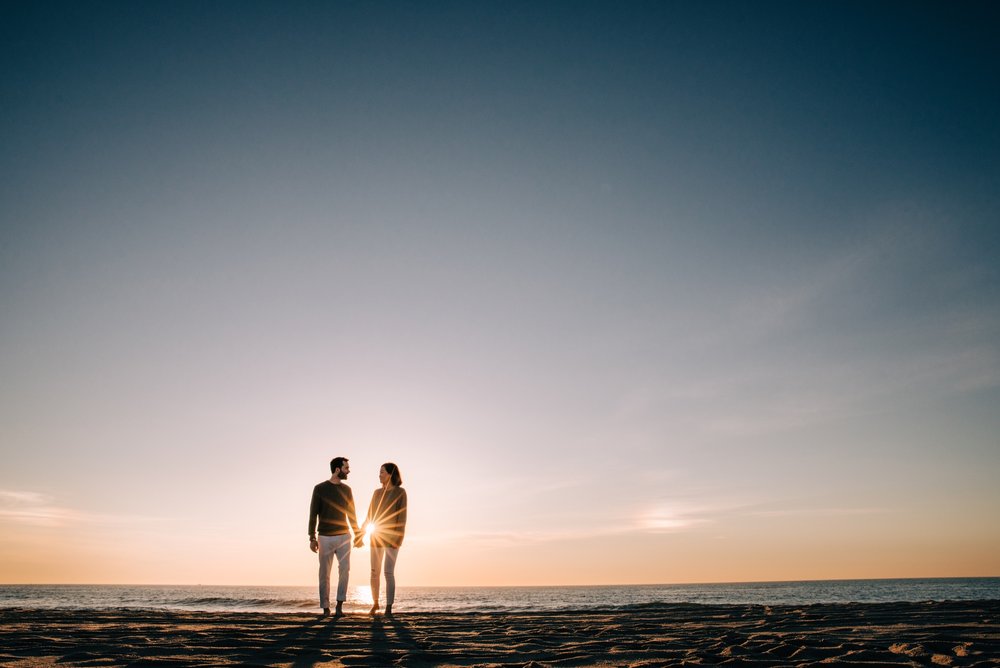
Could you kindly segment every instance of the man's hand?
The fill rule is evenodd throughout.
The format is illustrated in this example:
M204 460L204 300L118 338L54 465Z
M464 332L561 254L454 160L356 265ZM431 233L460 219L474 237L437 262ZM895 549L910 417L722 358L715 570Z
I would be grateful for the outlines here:
M310 548L312 552L317 553L319 550L319 546L318 539L314 537L310 537Z

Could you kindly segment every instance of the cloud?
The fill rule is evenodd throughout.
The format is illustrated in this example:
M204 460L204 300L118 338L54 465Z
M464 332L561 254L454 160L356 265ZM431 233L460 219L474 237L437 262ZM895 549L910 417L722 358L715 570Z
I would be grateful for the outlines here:
M59 505L52 496L38 492L19 490L0 490L0 523L6 522L23 525L42 527L60 527L79 524L106 525L126 524L151 521L157 518L129 515L93 513Z
M694 530L716 521L716 517L734 508L744 507L741 503L714 507L704 505L695 505L679 501L658 503L637 512L631 511L623 515L610 515L598 523L588 526L560 528L521 529L467 532L460 531L418 535L413 537L413 542L430 543L458 543L467 546L487 549L566 541L610 539L629 535L675 533Z
M512 531L500 532L479 532L467 535L465 540L481 547L503 547L520 545L583 540L589 540L621 534L622 530L609 527L590 529L565 529Z
M700 341L673 347L663 363L649 365L646 375L621 391L614 420L621 425L650 424L707 436L741 437L771 433L889 410L908 404L1000 387L1000 298L993 272L962 262L956 241L944 231L922 228L915 235L906 217L889 210L887 217L901 222L874 225L868 236L811 264L806 261L787 271L749 272L731 287L730 302L699 322Z
M488 479L478 479L469 481L470 490L477 494L492 493L499 493L506 496L512 489L516 489L518 497L522 499L532 496L540 496L564 491L581 487L593 482L593 478L582 475L561 473L558 477L540 473L530 473L521 475L499 476Z
M0 505L16 504L37 505L43 504L48 502L50 498L46 495L35 492L22 491L0 490Z
M568 529L550 529L440 533L432 535L413 536L412 542L439 544L444 543L458 543L466 547L483 549L502 548L558 542L610 539L629 534L650 532L651 528L633 523L623 523L618 526L604 526L592 528ZM652 532L663 532L653 528Z
M672 533L687 530L709 522L707 518L698 518L678 516L668 512L666 513L654 513L642 519L642 527L649 532L656 533Z
M591 529L513 530L462 532L445 532L408 537L407 540L412 542L438 544L443 543L457 543L470 548L501 548L555 542L593 539L617 536L634 530L623 526L621 527L599 527Z
M733 500L720 500L717 494L704 489L697 497L662 499L645 508L633 523L634 529L647 533L675 533L694 530L717 522L722 518L742 508L747 507L746 503ZM716 500L707 502L699 501L698 497L706 494Z
M905 351L886 350L881 354L866 354L853 358L817 360L799 367L760 369L756 377L748 377L728 392L721 392L704 405L723 409L710 411L701 417L697 426L706 433L730 436L745 436L778 432L833 420L870 414L898 404L979 391L1000 386L1000 353L987 347L964 347L944 341L936 345Z
M791 509L751 511L744 514L759 517L785 517L806 516L827 517L868 515L883 514L893 512L889 509L885 508L791 508Z

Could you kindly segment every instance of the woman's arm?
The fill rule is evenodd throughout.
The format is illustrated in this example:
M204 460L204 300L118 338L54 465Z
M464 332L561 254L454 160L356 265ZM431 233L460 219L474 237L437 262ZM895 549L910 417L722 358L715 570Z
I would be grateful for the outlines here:
M397 511L398 513L396 521L399 536L399 540L401 541L405 532L405 527L407 519L407 504L408 506L407 495L405 489L400 488L400 496L397 504Z

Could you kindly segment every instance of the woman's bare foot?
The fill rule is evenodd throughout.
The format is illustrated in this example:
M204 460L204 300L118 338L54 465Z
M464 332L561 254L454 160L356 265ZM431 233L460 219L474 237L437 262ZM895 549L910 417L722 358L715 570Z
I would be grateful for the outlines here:
M377 613L379 609L379 607L377 604L373 605L369 612L369 616L376 616Z

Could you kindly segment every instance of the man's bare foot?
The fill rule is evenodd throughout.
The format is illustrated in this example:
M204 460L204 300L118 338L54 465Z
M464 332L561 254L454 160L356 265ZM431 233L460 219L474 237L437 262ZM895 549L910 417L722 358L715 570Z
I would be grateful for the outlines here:
M343 603L338 601L336 605L336 608L334 616L337 617L342 617L344 613L342 609Z
M320 616L325 617L330 615L330 609L328 608L323 608L323 610Z

